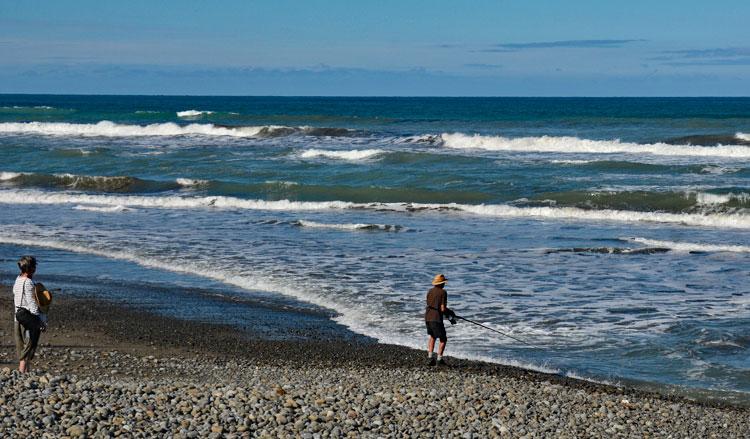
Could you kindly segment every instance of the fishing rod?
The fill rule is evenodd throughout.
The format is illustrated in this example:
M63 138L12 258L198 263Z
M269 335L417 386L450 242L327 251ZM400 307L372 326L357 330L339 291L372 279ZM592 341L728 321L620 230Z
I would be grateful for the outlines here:
M481 327L488 330L495 332L523 344L540 350L545 350L540 347L510 335L506 333L474 321L464 317L459 316L454 314L453 317Z

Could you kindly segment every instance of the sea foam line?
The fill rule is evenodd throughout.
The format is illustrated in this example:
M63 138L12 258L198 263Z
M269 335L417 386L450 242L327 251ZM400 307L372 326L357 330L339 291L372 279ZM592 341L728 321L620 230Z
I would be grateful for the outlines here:
M279 211L310 211L356 209L389 210L399 212L427 211L468 213L480 216L504 218L536 218L564 220L603 221L632 223L643 222L663 223L693 226L735 229L750 229L750 215L735 213L717 213L707 214L650 212L615 210L589 210L572 207L522 207L500 204L495 205L440 204L406 203L356 203L344 201L333 201L315 202L282 200L274 201L245 199L223 196L204 197L174 196L102 195L59 192L44 192L32 190L0 190L0 203L9 204L72 204L122 206L130 207L186 209L203 208L216 208Z
M659 247L668 248L676 252L722 252L745 253L750 253L750 246L734 245L710 244L683 242L678 242L652 239L637 237L626 237L620 239L627 241L640 244L651 247Z
M616 153L633 154L644 154L662 156L686 156L740 158L750 158L750 147L738 145L725 145L708 147L683 145L672 145L663 143L647 144L628 143L617 140L592 140L573 137L558 137L550 136L511 138L496 136L470 135L459 133L445 133L441 135L445 147L457 149L474 149L494 151L527 152L538 152L600 154Z

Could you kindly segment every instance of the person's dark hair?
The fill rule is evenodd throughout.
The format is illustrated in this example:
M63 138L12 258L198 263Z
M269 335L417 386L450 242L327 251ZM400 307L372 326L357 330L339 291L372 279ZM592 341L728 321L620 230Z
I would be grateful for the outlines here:
M21 273L28 273L36 269L37 263L36 258L32 256L22 256L19 260L17 264Z

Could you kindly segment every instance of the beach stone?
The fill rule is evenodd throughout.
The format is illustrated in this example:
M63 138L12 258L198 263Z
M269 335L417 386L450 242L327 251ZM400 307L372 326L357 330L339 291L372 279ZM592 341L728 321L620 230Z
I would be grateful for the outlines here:
M71 426L66 429L67 434L71 436L72 437L78 437L84 434L84 427L79 425L75 425Z

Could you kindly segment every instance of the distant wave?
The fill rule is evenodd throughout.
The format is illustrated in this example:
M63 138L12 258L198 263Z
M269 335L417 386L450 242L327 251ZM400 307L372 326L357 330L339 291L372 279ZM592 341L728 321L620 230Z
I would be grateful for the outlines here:
M158 192L168 190L178 189L181 185L177 182L146 180L129 176L92 176L69 174L50 174L19 172L1 172L0 179L5 186L10 184L21 187L48 188L89 191L129 193L138 192Z
M0 123L0 133L17 134L35 134L59 136L108 137L184 136L189 135L240 137L244 138L253 137L275 137L293 135L304 135L325 137L350 135L353 131L341 128L311 127L292 127L271 125L265 126L233 126L195 123L184 125L169 122L144 125L118 124L110 121L101 121L94 124L85 124L54 122L14 122Z
M314 149L310 149L304 151L300 156L304 158L311 158L322 157L336 159L355 161L368 159L384 153L385 151L378 149L355 150L343 151L338 151Z
M205 185L209 183L209 181L207 180L195 179L181 178L177 178L176 183L184 187L192 187Z
M737 139L750 142L750 134L739 132L734 136L737 138Z
M661 156L687 156L710 157L743 158L750 158L750 147L737 145L707 146L673 145L665 143L645 144L629 143L616 140L591 140L574 137L554 137L550 136L534 137L511 138L496 136L470 135L459 133L445 133L441 135L445 147L457 149L476 149L494 151L527 152L538 152L600 154L616 153L633 154L645 154Z
M688 190L684 191L658 191L640 190L636 187L632 189L588 191L584 190L553 192L540 194L531 199L524 198L516 200L511 204L524 207L548 206L559 207L572 207L590 210L590 209L657 212L688 213L700 213L704 210L710 208L711 213L728 212L733 210L750 208L750 194L742 192L738 193L733 192L717 193Z
M621 238L622 240L630 242L642 244L648 246L655 246L668 248L677 252L725 252L746 253L750 253L750 246L734 245L709 244L682 242L677 242L661 240L656 240L637 237L631 237L627 238Z
M121 205L113 206L93 206L81 205L77 205L72 209L78 210L95 212L104 213L113 213L130 211L134 209L126 207Z
M466 213L480 216L504 218L543 218L563 220L610 221L630 223L645 222L665 223L678 225L738 229L750 229L750 215L735 213L715 213L711 214L650 212L619 210L589 210L572 207L522 207L502 204L478 205L456 204L384 203L357 203L342 201L329 201L315 202L280 200L271 201L220 196L207 197L171 196L101 195L36 191L32 190L0 190L0 203L11 204L75 204L153 208L191 209L198 208L214 208L283 211L312 211L357 209L382 210L400 212L415 212L424 211Z
M550 249L545 252L547 253L587 253L610 254L636 255L666 253L670 251L669 247L658 247L636 248L608 247L579 247L556 249Z
M38 111L53 110L57 109L55 107L43 105L38 105L40 106L4 106L0 107L0 110L23 110Z
M396 232L400 231L404 228L398 225L376 224L338 224L320 223L311 221L299 220L295 224L302 227L343 230L354 231L383 231Z
M252 137L258 135L264 127L249 126L245 127L223 127L210 124L198 124L180 125L173 123L159 123L142 126L138 125L119 124L108 121L102 121L95 124L54 123L42 122L0 123L0 133L23 133L64 136L91 136L114 137L149 136L171 136L194 135L244 137Z
M206 115L214 114L214 111L189 110L184 110L186 111L179 111L175 114L179 117L184 118L196 118L201 116Z

